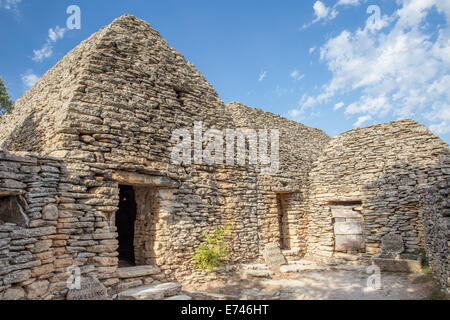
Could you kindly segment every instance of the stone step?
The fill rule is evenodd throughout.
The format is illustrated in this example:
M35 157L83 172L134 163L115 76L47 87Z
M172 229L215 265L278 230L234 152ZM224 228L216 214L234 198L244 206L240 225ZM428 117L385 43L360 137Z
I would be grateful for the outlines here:
M267 265L263 264L242 264L240 267L241 269L246 270L267 270L269 269Z
M117 274L118 278L122 279L135 278L149 276L160 273L162 271L157 266L153 266L149 265L147 266L139 266L120 268L117 269Z
M177 296L181 291L181 285L177 283L163 283L161 284L152 284L131 289L118 293L118 300L162 300L167 297Z
M219 293L203 292L190 292L189 294L195 298L197 300L239 300L239 297L237 296Z
M273 271L269 270L259 270L250 269L242 271L242 275L245 277L249 277L264 278L269 277L275 274Z
M325 267L314 265L307 265L293 264L291 265L285 265L280 267L280 272L283 273L296 273L314 271L324 271L328 269Z
M165 299L163 300L174 300L187 301L192 300L192 297L191 297L187 295L175 295L177 296L173 296Z

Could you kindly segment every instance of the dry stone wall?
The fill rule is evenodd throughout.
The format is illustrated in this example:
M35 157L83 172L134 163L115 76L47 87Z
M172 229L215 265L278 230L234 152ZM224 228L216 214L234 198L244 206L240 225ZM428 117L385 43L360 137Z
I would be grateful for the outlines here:
M66 272L65 267L75 264L72 253L78 245L73 242L65 232L67 213L62 208L68 195L66 191L67 187L76 188L63 177L64 168L59 160L46 156L28 153L14 154L0 150L0 202L7 197L17 198L19 206L15 209L26 217L21 222L2 215L0 223L0 298L5 299L49 299L56 298L66 286L65 281L69 276ZM93 226L95 222L85 222Z
M308 189L308 174L313 163L319 156L330 139L323 131L308 127L302 124L262 110L246 106L238 102L227 103L227 108L238 128L255 129L279 130L280 134L279 145L279 171L272 175L261 174L260 166L255 170L258 174L257 181L258 199L256 211L258 216L258 228L260 252L262 253L267 243L277 243L283 246L279 239L285 238L289 243L288 247L293 253L285 252L293 258L300 257L305 254L307 237L306 232L307 221L305 207L305 196ZM285 216L281 217L285 221L280 221L280 199L284 199L285 211ZM280 228L280 223L284 224L286 228Z
M332 140L323 132L235 102L225 105L201 73L144 21L125 15L89 38L68 54L14 105L13 110L0 118L0 146L8 151L0 151L0 216L7 221L0 222L0 298L63 299L67 292L68 266L80 267L82 273L98 278L111 293L137 285L168 279L190 282L207 282L219 276L193 269L192 256L203 239L203 232L212 230L216 224L233 224L232 233L228 239L231 253L230 262L244 262L261 258L266 244L286 242L292 256L298 257L307 252L313 255L333 256L335 243L332 205L352 204L352 216L334 216L347 227L356 224L352 219L361 215L363 230L351 230L350 236L364 236L364 250L356 258L369 258L380 252L380 238L392 232L403 236L407 252L428 248L430 258L441 278L447 273L445 238L437 224L448 220L447 213L437 214L431 208L447 208L448 176L444 175L439 160L448 146L416 122L403 121L351 131ZM177 165L172 162L171 154L177 143L171 139L175 130L187 127L194 138L194 125L201 122L203 134L207 129L280 129L280 170L274 175L262 174L259 164L234 165L197 163ZM143 268L140 274L118 268L118 237L115 216L119 208L120 185L132 186L136 195L137 217L134 246L137 265L157 265ZM437 187L442 197L424 203L418 191L418 185Z
M338 136L331 141L314 165L310 175L310 181L308 219L308 253L315 256L340 258L367 261L382 252L381 243L383 237L390 234L400 235L406 253L416 253L425 248L428 242L428 249L439 269L448 271L448 235L444 221L446 201L437 200L442 212L432 213L429 200L423 204L424 193L420 191L427 187L434 188L432 194L444 198L448 190L448 177L447 172L449 149L448 145L430 132L423 125L411 120L403 120L354 130ZM336 205L344 206L354 213L361 213L364 243L363 250L337 250L336 217L332 212ZM437 228L437 222L442 226Z
M275 180L260 175L254 165L237 166L197 164L179 166L172 163L171 153L176 143L170 140L175 129L188 128L193 136L194 123L202 122L203 132L209 129L227 130L249 125L237 121L246 117L248 122L254 121L254 114L237 114L226 107L210 84L181 54L169 46L149 24L132 16L125 15L99 31L73 50L43 77L38 84L16 103L12 112L0 120L0 128L5 128L0 137L1 145L11 151L36 151L63 160L68 179L59 209L64 213L61 229L71 243L67 263L75 261L89 265L107 287L118 285L117 233L114 214L118 211L120 185L134 186L139 203L135 244L136 257L139 264L156 264L168 278L186 280L192 275L194 250L203 240L203 232L213 229L214 224L233 224L233 231L230 237L231 262L253 260L261 256L265 243L279 240L279 230L266 225L278 225L277 192L293 192L292 201L287 210L289 214L288 220L295 225L305 217L297 215L303 202L302 188L305 184L308 167L328 138L323 132L259 111L257 128L268 128L274 119L273 127L289 127L296 135L282 142L282 172ZM294 246L304 249L306 240L293 227L291 231ZM23 118L24 113L36 115L36 120L30 122ZM301 147L293 159L289 159L288 152ZM40 136L39 141L30 142L32 136ZM55 74L65 76L58 82ZM144 204L146 198L153 203ZM294 141L295 145L285 146Z
M447 290L447 294L450 294L450 269L449 262L450 256L449 252L450 244L450 157L448 153L439 158L439 162L434 166L429 169L428 174L429 183L425 185L419 190L421 195L421 212L423 224L425 249L430 266L436 279L440 281L443 287Z

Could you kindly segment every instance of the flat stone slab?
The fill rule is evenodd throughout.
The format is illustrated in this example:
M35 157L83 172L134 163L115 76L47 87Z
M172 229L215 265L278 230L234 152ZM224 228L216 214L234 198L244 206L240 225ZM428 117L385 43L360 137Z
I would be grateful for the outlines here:
M301 260L297 260L288 262L289 265L303 265L307 266L306 265L310 266L312 265L316 265L316 263L312 261L303 259Z
M241 268L245 270L268 270L268 266L264 264L244 264L246 265L241 265Z
M381 243L382 254L386 255L390 255L394 257L396 255L403 253L405 249L403 240L402 236L394 234L387 234L382 238Z
M343 222L335 223L334 225L334 229L335 235L359 235L363 233L363 230L361 222L351 221L353 222Z
M295 265L289 265L281 266L280 268L280 272L283 273L295 273L313 271L320 271L327 270L327 268L325 267L314 265L297 265L293 264Z
M360 214L358 212L354 211L352 207L338 206L332 206L331 209L332 214L333 218L360 218Z
M134 267L118 268L117 271L117 276L122 279L124 279L142 277L148 276L160 273L162 271L156 266L136 266Z
M267 244L263 253L263 256L266 263L270 268L275 267L277 267L286 264L286 258L285 258L277 244L273 243L269 243L271 244Z
M242 300L275 300L279 299L280 293L279 291L258 290L256 289L247 289L243 291L242 290L242 294L240 298Z
M381 258L374 258L373 260L374 264L380 267L381 271L392 272L397 272L418 273L423 273L422 265L420 260L399 259Z
M238 297L226 294L218 293L203 292L195 293L195 295L201 300L218 300L216 301L225 300L238 300Z
M176 301L174 300L181 301L187 301L192 300L192 297L191 297L187 295L175 295L177 296L173 296L165 299L164 300Z
M369 266L357 265L337 265L330 268L337 270L348 271L352 271L361 273L365 273L368 267Z
M94 277L82 277L79 288L71 289L68 293L66 299L69 300L108 300L107 290L103 284L99 280Z
M264 278L269 277L275 274L273 271L269 270L245 270L243 273L243 274L248 276L255 277Z
M152 284L124 291L118 294L118 300L161 300L167 297L174 296L179 294L181 290L181 285L177 283L165 283L161 284Z

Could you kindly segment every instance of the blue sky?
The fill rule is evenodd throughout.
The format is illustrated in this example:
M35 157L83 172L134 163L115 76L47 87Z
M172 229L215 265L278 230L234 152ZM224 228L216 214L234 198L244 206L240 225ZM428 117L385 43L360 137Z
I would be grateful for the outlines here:
M237 101L272 112L323 130L332 136L354 128L404 118L411 118L423 123L450 144L450 0L392 0L252 1L215 1L89 0L70 1L60 0L0 0L0 75L10 89L10 95L16 100L54 64L83 40L122 14L129 13L149 22L174 48L178 50L203 73L225 102ZM78 5L81 10L81 30L68 30L66 8L71 5Z

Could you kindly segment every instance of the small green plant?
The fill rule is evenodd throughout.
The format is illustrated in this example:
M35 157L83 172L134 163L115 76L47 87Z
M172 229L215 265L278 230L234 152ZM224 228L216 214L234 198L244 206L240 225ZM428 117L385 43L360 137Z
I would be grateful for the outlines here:
M200 244L194 256L195 265L197 269L209 270L213 271L214 269L222 267L222 263L225 261L228 261L228 257L230 253L227 249L228 245L225 239L227 236L231 234L232 226L228 225L229 226L215 226L214 232L210 233L204 232L203 235L205 238L205 243Z

